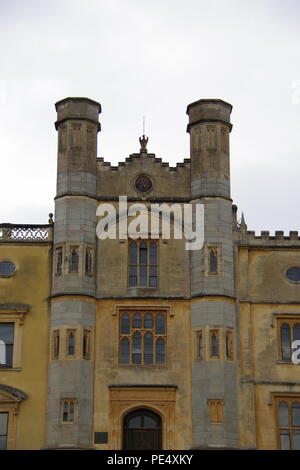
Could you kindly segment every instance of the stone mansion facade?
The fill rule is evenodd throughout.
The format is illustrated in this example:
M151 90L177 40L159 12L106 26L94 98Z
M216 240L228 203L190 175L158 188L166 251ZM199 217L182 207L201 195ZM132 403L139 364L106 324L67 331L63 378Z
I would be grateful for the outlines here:
M88 98L67 98L56 103L58 140L57 183L54 222L51 214L48 225L30 225L0 224L0 449L190 449L216 448L251 449L300 449L300 367L292 361L292 343L300 338L300 238L297 232L256 235L248 230L244 218L237 222L237 207L233 204L230 193L230 164L229 146L231 105L219 99L202 99L187 106L190 157L173 168L148 151L145 135L140 139L141 149L115 167L97 156L100 104ZM160 229L157 237L99 239L96 234L97 220L96 211L100 204L111 204L118 210L119 195L127 196L128 204L204 204L204 245L198 250L186 250L184 239L164 237ZM121 225L121 218L117 217L116 225Z

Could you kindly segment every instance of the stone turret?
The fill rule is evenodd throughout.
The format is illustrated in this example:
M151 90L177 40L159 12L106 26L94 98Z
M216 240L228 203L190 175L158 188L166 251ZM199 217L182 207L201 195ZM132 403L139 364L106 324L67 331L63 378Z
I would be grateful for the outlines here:
M57 119L55 124L58 134L57 195L55 199L55 213L53 259L53 275L51 307L50 358L49 369L48 410L46 447L51 448L60 447L87 448L92 446L93 380L93 339L95 323L95 299L96 219L96 174L97 134L100 129L98 118L101 108L100 104L87 98L67 98L56 103Z
M191 203L204 205L204 248L191 252L191 318L192 326L198 342L197 349L204 348L206 352L203 358L194 362L192 374L193 433L193 447L209 446L237 447L239 442L237 419L237 401L236 397L237 379L237 336L235 304L234 263L232 210L230 195L229 136L232 126L230 122L231 105L219 99L202 99L191 104L186 108L189 119L187 130L190 134L191 170ZM210 406L219 407L220 422L217 427L212 422L209 413Z

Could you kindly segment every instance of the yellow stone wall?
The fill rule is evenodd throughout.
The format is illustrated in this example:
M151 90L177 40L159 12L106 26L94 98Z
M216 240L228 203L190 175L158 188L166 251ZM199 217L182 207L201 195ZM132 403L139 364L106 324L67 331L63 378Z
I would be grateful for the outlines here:
M281 314L299 314L300 319L300 288L286 279L284 273L289 267L300 264L300 249L255 249L241 248L239 252L238 270L239 274L240 316L240 358L242 382L239 386L240 394L240 419L241 445L247 447L256 447L260 449L278 449L278 441L276 421L277 417L277 411L274 400L276 394L300 396L300 381L299 366L281 361L279 355L279 334L277 320L277 316Z
M94 432L109 432L109 445L95 445L100 449L122 448L122 419L125 414L136 407L149 407L160 414L163 420L163 448L170 449L184 449L190 446L192 434L191 423L191 336L189 302L185 301L149 300L145 299L97 300L97 315L95 341L95 373L94 396ZM153 310L163 306L167 312L167 364L158 366L124 365L118 365L119 349L119 320L118 309L122 307L133 308L142 306ZM125 384L144 385L145 389L137 388L123 391L121 396L116 397L116 392L108 386ZM153 391L146 386L150 384L164 387ZM177 385L176 391L168 389L167 385Z
M28 398L19 403L14 438L8 443L18 449L40 449L44 446L47 394L48 356L49 322L49 311L48 302L50 291L51 257L52 253L51 246L47 244L39 244L35 242L31 244L18 242L14 244L0 243L0 259L8 259L14 262L17 268L15 276L7 278L0 278L0 304L24 304L30 307L29 311L24 316L23 324L20 328L21 334L20 368L7 370L0 369L0 383L21 390L27 394ZM0 314L0 322L5 313Z

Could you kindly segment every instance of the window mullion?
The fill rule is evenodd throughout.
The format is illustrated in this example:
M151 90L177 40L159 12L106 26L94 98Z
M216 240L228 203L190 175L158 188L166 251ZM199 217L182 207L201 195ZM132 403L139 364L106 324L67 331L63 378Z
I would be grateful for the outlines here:
M140 284L140 240L137 239L136 241L137 245L137 274L138 278L137 281L137 286L141 285Z
M147 286L150 287L150 252L151 246L148 240L147 247Z
M130 330L131 332L129 339L129 364L130 364L134 363L132 361L132 330Z
M144 331L143 329L140 331L141 335L141 353L142 357L141 360L141 364L144 365Z

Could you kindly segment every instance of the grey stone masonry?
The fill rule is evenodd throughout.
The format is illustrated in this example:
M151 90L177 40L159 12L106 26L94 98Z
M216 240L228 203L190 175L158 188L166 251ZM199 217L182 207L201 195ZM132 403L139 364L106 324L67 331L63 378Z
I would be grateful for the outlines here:
M231 105L221 100L213 99L209 100L200 100L189 105L187 111L189 118L188 131L190 135L191 173L191 203L196 204L204 204L204 247L200 250L191 251L190 262L192 307L191 312L191 322L193 330L202 332L207 354L199 361L193 357L192 381L193 448L214 446L227 448L238 447L239 443L237 399L237 381L238 371L236 350L233 357L229 362L225 349L225 330L230 329L236 343L237 333L235 302L234 267L232 217L232 204L230 192L229 136L232 126L230 122ZM211 423L209 400L223 400L223 420L217 424ZM216 331L219 350L218 357L211 357L210 330ZM211 264L211 255L214 259L214 269Z
M55 199L54 246L51 318L51 337L53 331L59 332L60 350L58 358L53 356L53 341L50 337L51 357L49 367L46 448L66 447L77 448L92 448L93 384L93 356L83 359L82 333L84 327L89 329L92 339L95 323L95 305L91 298L95 296L96 222L96 210L97 134L100 129L98 118L101 108L100 104L87 98L67 98L56 103L57 117L56 127L58 134L57 195ZM76 402L75 416L73 422L64 422L62 415L62 402L67 399ZM75 331L75 354L67 355L67 330ZM90 260L88 268L86 259ZM72 253L77 255L72 258ZM91 258L86 258L88 253Z

